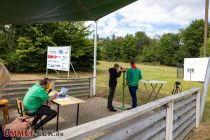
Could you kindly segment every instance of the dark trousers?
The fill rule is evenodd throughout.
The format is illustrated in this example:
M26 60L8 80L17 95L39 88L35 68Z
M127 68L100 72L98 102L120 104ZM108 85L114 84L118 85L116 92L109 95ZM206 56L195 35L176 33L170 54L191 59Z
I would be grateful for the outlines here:
M51 107L44 105L42 105L35 113L29 114L27 115L34 116L35 116L34 120L32 122L33 127L34 125L34 129L38 129L49 121L53 119L55 116L56 118L57 112L49 108ZM44 116L45 115L46 117L38 123L36 123L40 120L42 116Z
M138 88L137 86L129 86L129 90L132 100L132 108L138 107L137 106L137 101L136 92Z
M108 102L108 106L106 107L110 108L113 108L113 105L112 104L115 92L116 87L109 87L109 91Z

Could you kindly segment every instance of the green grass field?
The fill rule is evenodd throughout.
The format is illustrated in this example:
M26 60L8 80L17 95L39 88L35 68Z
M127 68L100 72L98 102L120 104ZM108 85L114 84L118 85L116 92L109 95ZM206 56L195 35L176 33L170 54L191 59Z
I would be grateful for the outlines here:
M174 82L179 80L182 84L182 91L190 89L194 87L201 87L202 89L202 83L196 82L190 82L184 81L181 79L177 79L176 76L176 67L158 66L154 66L141 64L137 64L137 65L142 71L143 79L148 80L162 80L167 81L167 84L164 84L162 88L158 97L159 98L160 98L171 95L171 93L174 87ZM98 62L100 63L97 67L97 85L96 83L97 89L97 96L103 97L107 98L108 94L108 84L109 76L108 69L115 63L113 62L107 62L102 61ZM203 121L199 128L199 131L195 133L192 133L189 139L192 140L203 140L210 139L210 92L207 97L207 100L204 112ZM23 79L36 79L45 77L45 73L35 74L17 74L13 73L12 75L12 79L14 80ZM148 97L148 96L149 95L145 94L145 89L144 85L140 84L137 95L138 97L138 105L140 105L145 104ZM118 79L118 83L116 91L114 100L121 102L122 94L122 76ZM131 99L129 94L128 87L126 87L125 90L125 101L127 104L131 104ZM79 77L90 77L92 76L92 72L78 72ZM127 63L123 63L119 62L120 65L125 68L129 68L131 66ZM56 74L51 73L49 77L56 77ZM65 74L62 76L66 76L66 72Z
M160 66L154 66L141 64L137 64L138 68L140 68L142 72L143 78L144 79L149 80L147 79L160 80L167 81L167 84L164 84L159 94L158 98L160 98L171 95L172 91L173 90L175 81L180 81L182 84L182 91L190 89L194 87L201 87L202 89L202 83L196 82L192 82L184 81L181 79L177 79L176 76L176 67ZM108 84L109 76L108 69L115 63L113 62L107 62L101 61L98 63L100 63L97 67L97 95L103 97L107 97L108 95ZM140 83L140 84L139 88L137 92L138 100L138 105L140 105L145 104L149 94L145 94L145 89L144 85ZM119 101L123 100L122 99L122 76L118 79L118 83L116 91L114 100ZM205 109L203 121L210 124L210 95L208 95L207 103ZM125 92L125 101L127 104L131 104L131 99L129 93L128 88L126 85ZM119 62L119 64L125 68L129 68L129 63L123 63Z

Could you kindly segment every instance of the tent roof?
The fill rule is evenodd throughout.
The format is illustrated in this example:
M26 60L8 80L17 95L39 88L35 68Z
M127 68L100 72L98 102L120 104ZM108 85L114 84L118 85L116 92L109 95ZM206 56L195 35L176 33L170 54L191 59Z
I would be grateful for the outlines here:
M24 23L36 23L45 22L68 21L86 21L91 20L95 21L102 17L119 9L137 0L2 0L0 6L0 24Z

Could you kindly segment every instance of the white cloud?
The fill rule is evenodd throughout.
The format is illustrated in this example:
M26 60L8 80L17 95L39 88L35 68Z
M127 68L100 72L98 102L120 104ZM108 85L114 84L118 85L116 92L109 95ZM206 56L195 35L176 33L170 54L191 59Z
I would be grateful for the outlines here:
M184 28L190 24L193 20L198 19L204 18L204 4L205 0L149 0L140 0L123 8L102 18L98 22L98 33L100 37L104 37L111 36L113 33L117 36L124 36L127 34L133 34L138 31L142 31L146 32L149 36L153 37L156 35L162 35L163 33L174 32L178 32L179 28ZM85 24L91 24L94 22L88 22ZM93 28L94 30L94 25Z

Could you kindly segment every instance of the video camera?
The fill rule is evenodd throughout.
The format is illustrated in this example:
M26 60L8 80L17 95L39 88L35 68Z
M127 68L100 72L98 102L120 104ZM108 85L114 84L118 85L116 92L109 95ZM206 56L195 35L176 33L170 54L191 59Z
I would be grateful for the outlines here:
M181 85L181 83L177 81L175 83L176 87L177 86Z

